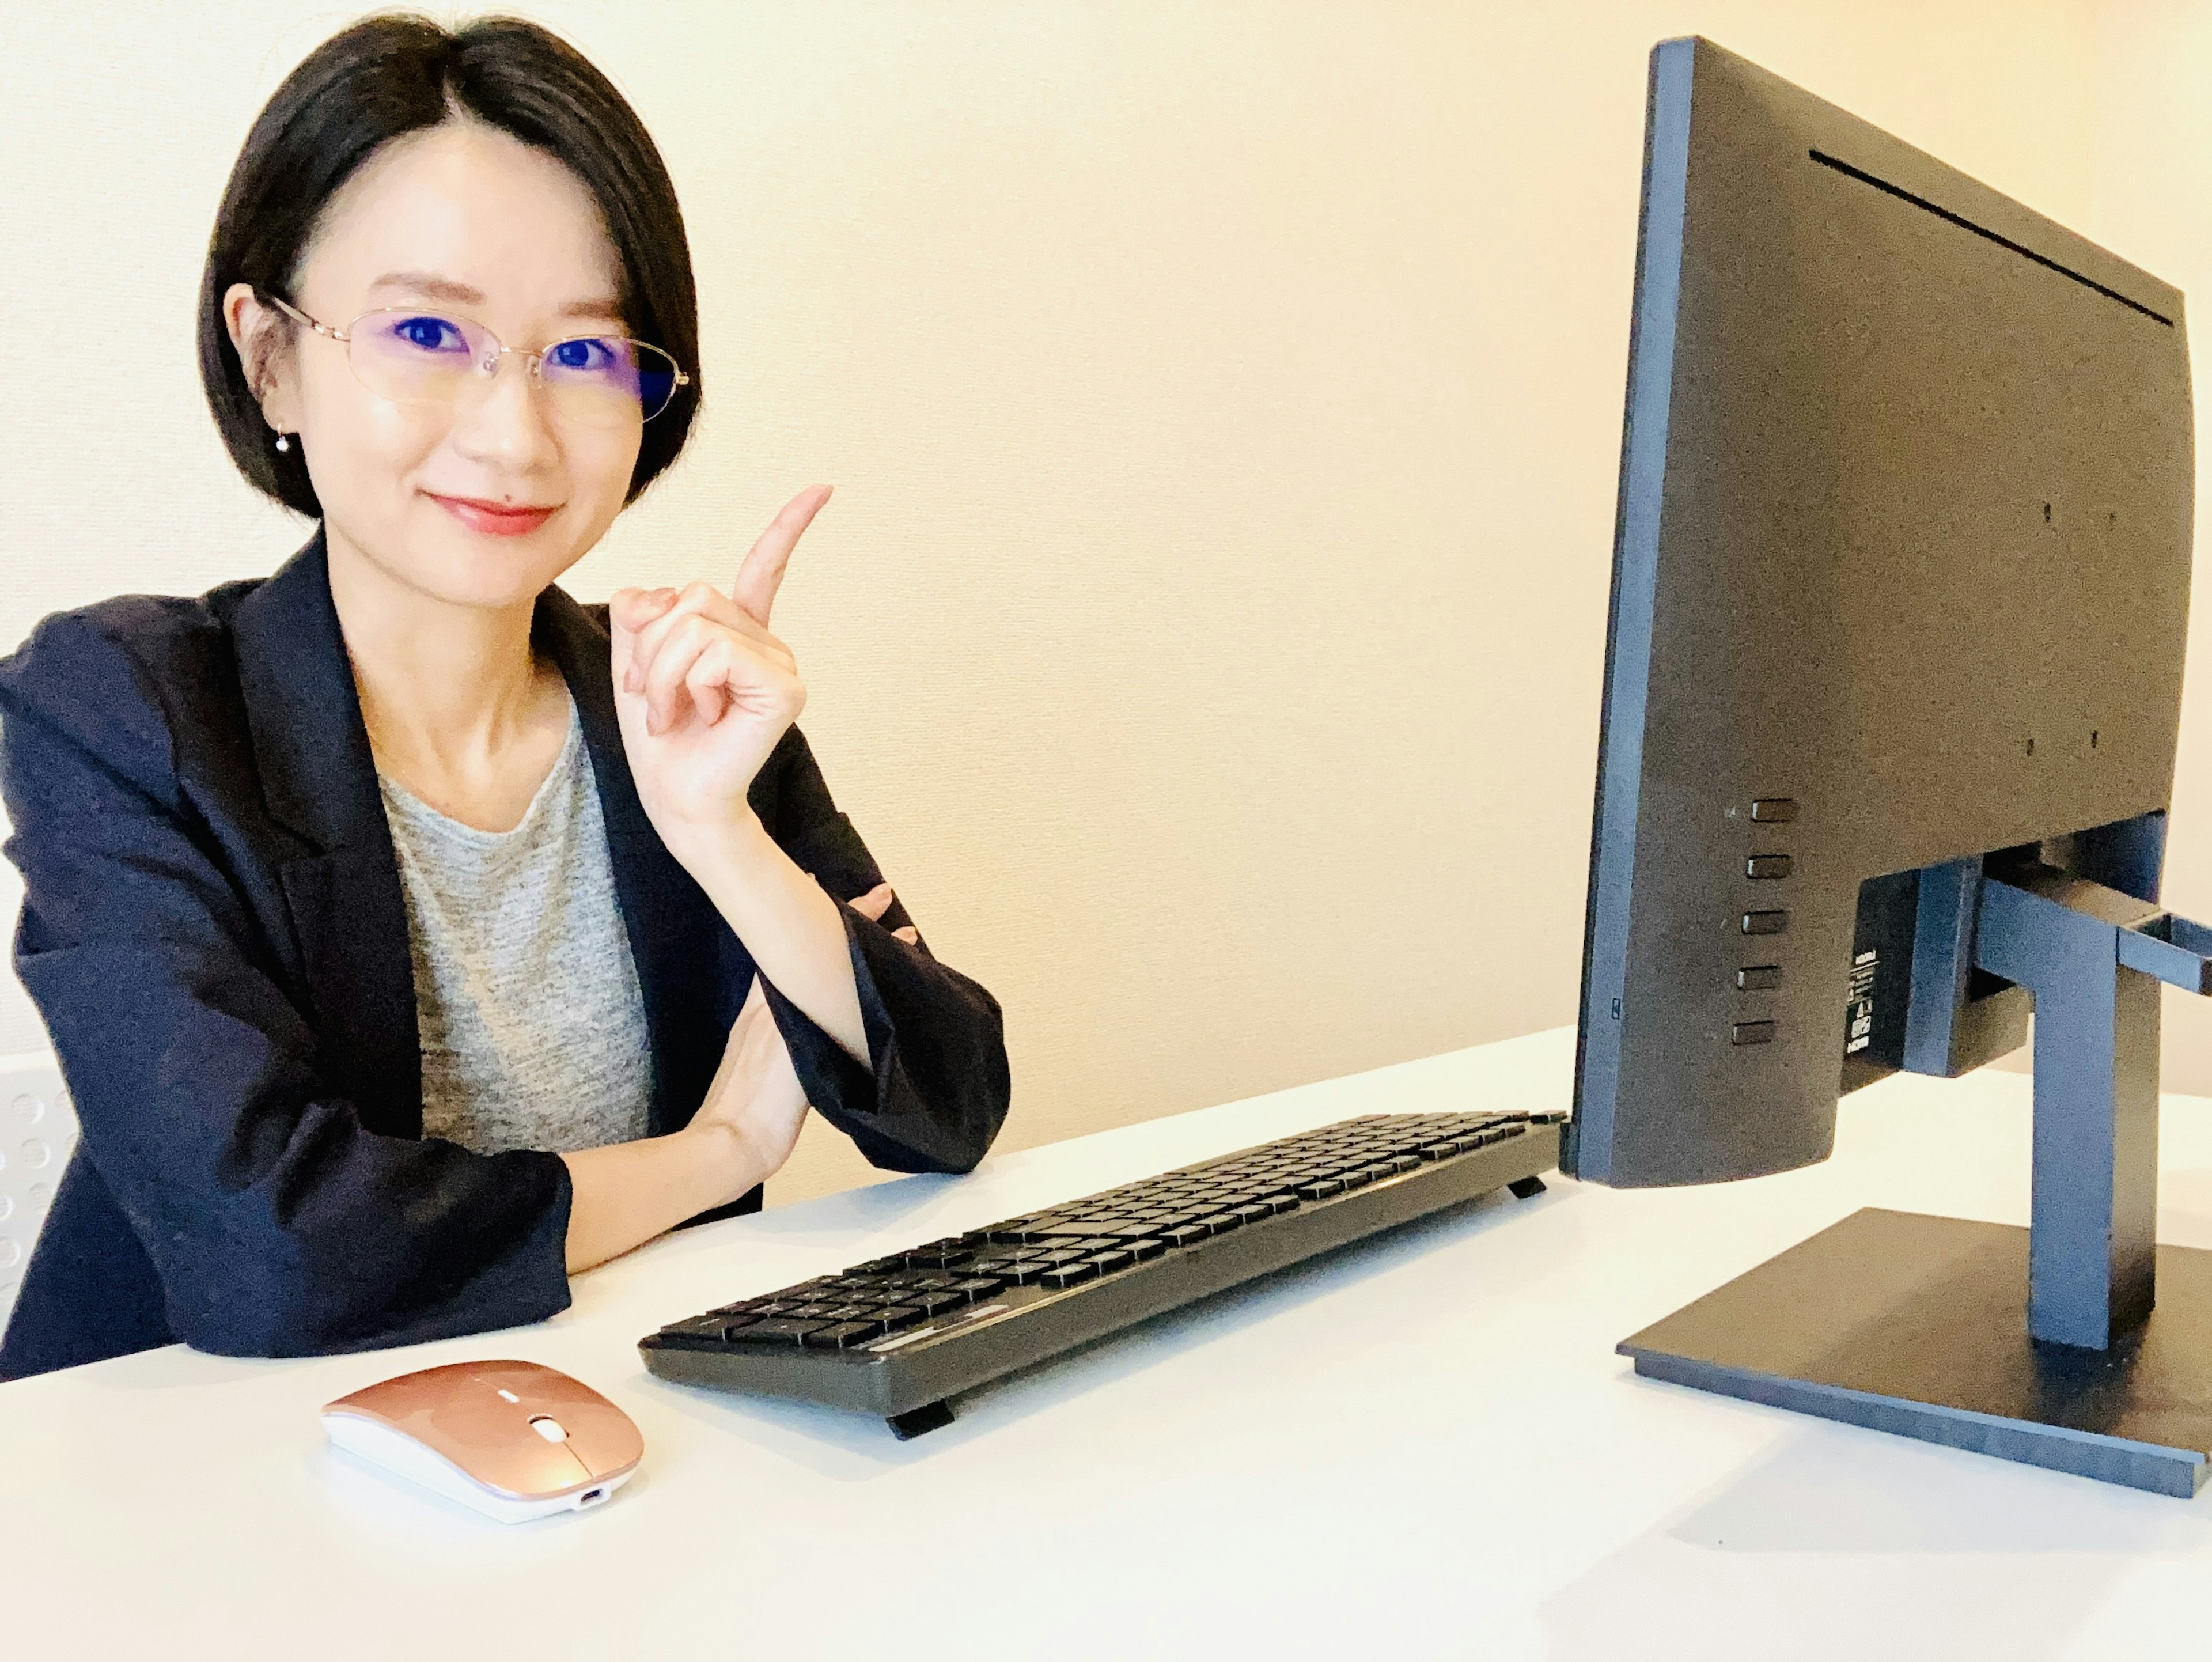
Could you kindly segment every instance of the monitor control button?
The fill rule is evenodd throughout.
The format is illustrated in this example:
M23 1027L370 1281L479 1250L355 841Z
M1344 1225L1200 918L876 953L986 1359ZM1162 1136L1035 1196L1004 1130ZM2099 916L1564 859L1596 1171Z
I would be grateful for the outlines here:
M1744 935L1760 935L1777 934L1786 932L1790 916L1786 910L1751 910L1741 915L1741 931Z
M1767 1044L1773 1040L1776 1023L1766 1020L1734 1023L1730 1034L1732 1044L1740 1046Z
M1740 990L1747 991L1771 990L1778 988L1782 981L1781 967L1774 965L1741 967L1736 973L1736 985Z
M1787 855L1771 854L1749 856L1746 862L1746 876L1754 880L1784 879L1790 876L1795 867L1792 858Z
M1764 824L1777 824L1792 821L1797 817L1797 804L1793 799L1761 799L1753 801L1751 806L1751 818L1753 822Z

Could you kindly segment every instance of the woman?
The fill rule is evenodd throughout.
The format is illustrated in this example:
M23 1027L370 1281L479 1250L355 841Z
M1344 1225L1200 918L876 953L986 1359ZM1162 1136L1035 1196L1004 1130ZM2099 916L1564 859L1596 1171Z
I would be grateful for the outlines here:
M321 522L314 539L276 575L188 599L127 597L46 619L0 671L0 778L27 891L15 960L58 1051L83 1127L0 1349L0 1376L15 1377L177 1341L228 1355L303 1355L402 1343L544 1318L569 1303L568 1276L690 1219L756 1209L812 1105L882 1167L963 1172L982 1157L1005 1115L1009 1086L997 1002L924 948L792 726L805 691L769 611L793 545L829 493L810 490L783 509L724 594L702 582L581 606L553 586L679 452L699 402L695 293L682 220L664 164L632 110L574 49L526 22L490 21L453 33L416 19L373 18L327 41L278 89L243 147L210 243L200 320L203 377L227 446L252 484Z

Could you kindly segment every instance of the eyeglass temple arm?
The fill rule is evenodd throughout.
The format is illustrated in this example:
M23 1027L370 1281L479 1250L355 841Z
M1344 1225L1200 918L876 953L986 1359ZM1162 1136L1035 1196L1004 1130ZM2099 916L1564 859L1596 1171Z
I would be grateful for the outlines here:
M296 321L307 326L314 332L337 341L348 342L350 338L347 333L319 322L280 296L271 293L257 289L255 293L270 304Z

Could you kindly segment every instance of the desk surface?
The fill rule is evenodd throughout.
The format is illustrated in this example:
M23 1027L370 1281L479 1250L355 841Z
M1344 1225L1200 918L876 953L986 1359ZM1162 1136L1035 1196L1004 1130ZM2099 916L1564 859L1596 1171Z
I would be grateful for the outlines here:
M1719 1189L1623 1194L1565 1182L1528 1203L1498 1196L962 1399L953 1427L902 1445L875 1421L668 1386L642 1372L634 1340L665 1320L918 1241L1358 1111L1565 1104L1573 1036L1561 1030L998 1158L968 1179L909 1178L690 1232L580 1279L574 1308L545 1326L373 1355L290 1362L213 1359L174 1348L0 1388L0 1652L22 1657L868 1656L1305 1656L2089 1657L2199 1634L2212 1575L2212 1502L2166 1500L1635 1379L1614 1342L1865 1203L2025 1221L2028 1081L2008 1074L1888 1081L1845 1104L1837 1158L1815 1170ZM315 1411L324 1401L407 1367L503 1354L550 1362L601 1388L637 1419L648 1445L643 1473L604 1511L506 1527L394 1486L326 1449ZM2212 1104L2169 1099L2161 1238L2212 1247Z

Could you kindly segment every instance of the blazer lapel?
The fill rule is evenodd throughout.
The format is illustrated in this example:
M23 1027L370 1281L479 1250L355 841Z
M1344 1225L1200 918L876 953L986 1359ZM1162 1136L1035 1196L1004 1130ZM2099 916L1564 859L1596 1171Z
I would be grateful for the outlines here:
M280 867L318 1038L317 1069L326 1087L355 1100L366 1129L385 1135L420 1136L422 1119L420 1050L405 902L349 659L331 596L324 535L319 529L307 545L240 604L234 623L240 685L263 793L270 816L303 840L305 850Z
M533 642L560 667L575 701L598 789L617 897L640 981L654 1063L650 1131L658 1135L689 1123L720 1062L724 1040L753 977L751 961L705 894L665 848L642 807L628 763L616 712L607 629L563 591L551 587L539 598L533 624Z

